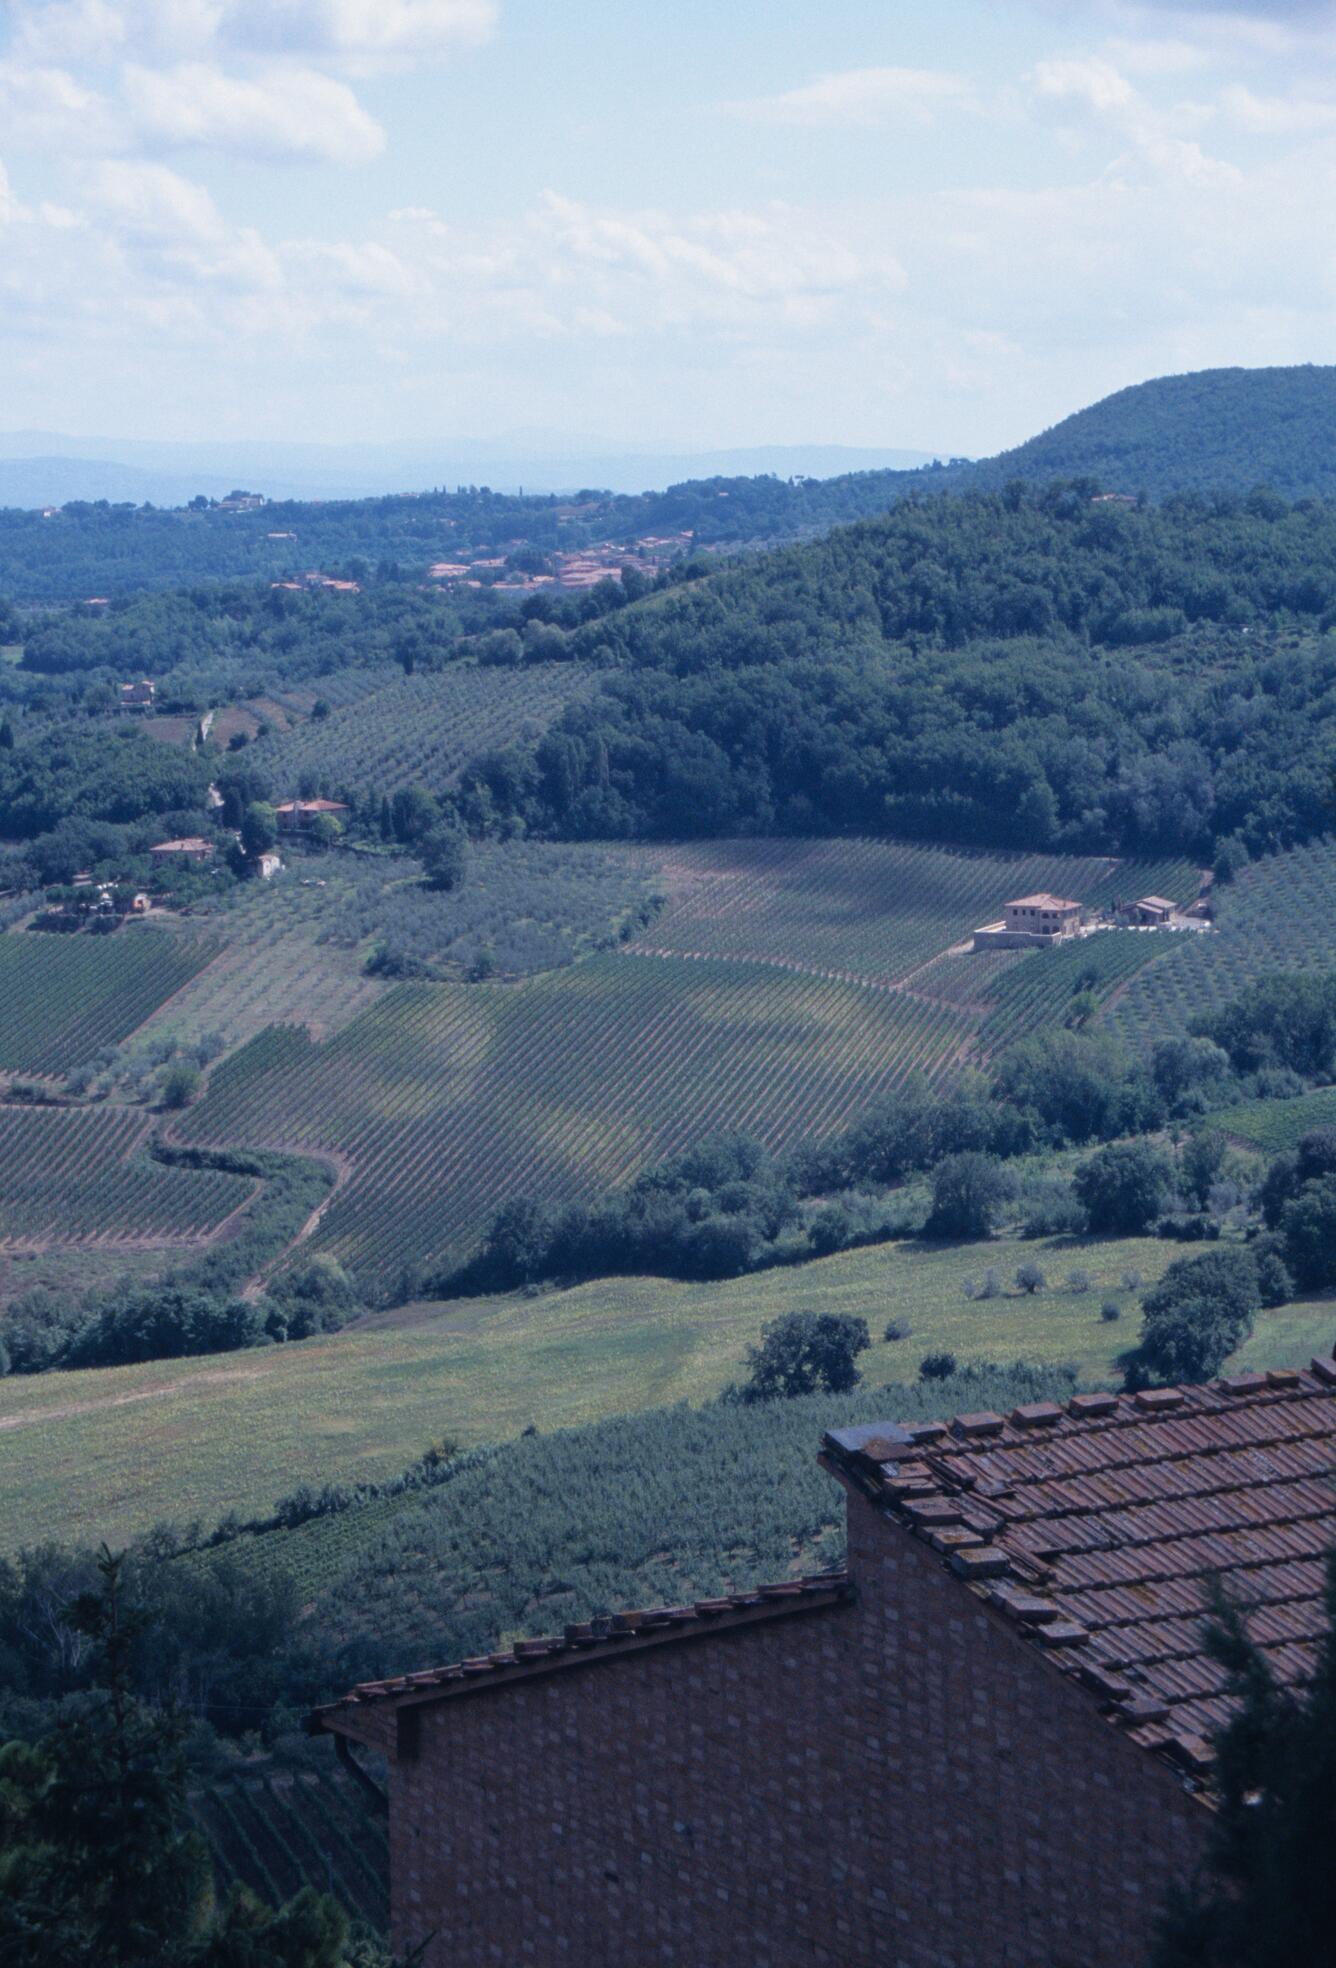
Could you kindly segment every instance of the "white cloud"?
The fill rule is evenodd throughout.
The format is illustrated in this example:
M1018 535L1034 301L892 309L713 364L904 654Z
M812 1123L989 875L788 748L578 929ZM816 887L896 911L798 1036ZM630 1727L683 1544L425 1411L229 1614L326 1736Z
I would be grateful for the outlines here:
M227 45L248 50L279 50L304 54L358 57L429 56L480 43L494 31L498 11L496 0L222 0L219 38Z
M310 69L282 67L241 79L204 63L187 63L163 70L129 64L123 78L125 100L135 134L149 149L203 146L257 158L310 158L337 163L361 163L377 156L384 147L384 133L344 83Z
M1063 100L1078 99L1098 113L1132 110L1136 103L1136 95L1130 83L1109 61L1096 57L1040 61L1034 72L1035 87L1041 96Z
M813 82L773 96L730 103L726 107L734 113L754 120L814 127L830 125L905 122L920 126L932 122L939 113L967 108L975 102L974 91L962 77L947 72L897 67L869 67L825 75Z
M1298 94L1287 96L1261 96L1242 85L1231 85L1222 91L1219 100L1222 111L1232 122L1249 134L1273 136L1302 136L1329 130L1336 126L1336 101Z
M82 84L65 69L32 65L0 60L0 125L12 147L58 151L63 154L114 151L122 146L122 118L106 96Z
M131 59L146 61L198 58L220 49L238 53L360 58L435 56L485 41L497 25L497 0L11 0L14 51L24 60L69 63Z

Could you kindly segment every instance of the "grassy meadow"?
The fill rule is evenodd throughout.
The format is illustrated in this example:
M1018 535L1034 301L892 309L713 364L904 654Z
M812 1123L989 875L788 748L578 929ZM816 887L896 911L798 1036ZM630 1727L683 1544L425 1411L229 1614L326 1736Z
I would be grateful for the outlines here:
M615 1278L560 1292L413 1305L303 1344L204 1358L0 1381L0 1487L8 1500L3 1537L10 1545L47 1536L125 1536L164 1517L215 1519L228 1510L261 1511L300 1483L385 1478L445 1434L465 1443L511 1439L532 1422L544 1432L650 1406L708 1399L737 1374L764 1321L795 1307L846 1311L866 1317L876 1344L862 1359L865 1384L912 1381L925 1354L948 1349L963 1361L1071 1361L1091 1384L1116 1381L1115 1355L1136 1340L1136 1298L1120 1282L1130 1268L1152 1283L1181 1249L1158 1239L1058 1239L1039 1242L1001 1239L984 1246L882 1245L716 1285ZM1246 1357L1280 1363L1329 1345L1336 1308L1310 1304L1262 1316ZM961 1285L990 1263L1001 1273L1007 1296L970 1303ZM1039 1261L1049 1281L1043 1293L1022 1297L1010 1283L1018 1264ZM890 1318L910 1324L910 1337L888 1344L881 1336ZM1091 1289L1074 1294L1063 1281L1077 1267L1090 1273ZM1119 1301L1129 1316L1105 1324L1099 1310L1106 1297Z

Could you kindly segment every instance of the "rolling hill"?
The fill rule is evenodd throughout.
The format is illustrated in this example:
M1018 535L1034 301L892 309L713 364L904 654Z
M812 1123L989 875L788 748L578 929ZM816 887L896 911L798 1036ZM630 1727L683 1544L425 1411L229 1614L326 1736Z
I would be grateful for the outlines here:
M812 537L842 523L882 513L906 496L923 492L996 489L1015 479L1035 484L1072 476L1098 478L1107 489L1159 499L1180 491L1248 493L1260 483L1289 498L1336 495L1336 366L1219 369L1156 379L1121 390L998 457L900 470L860 470L823 478L728 471L738 460L724 460L707 475L636 493L608 490L562 505L554 494L506 495L479 486L326 502L290 499L251 511L193 511L79 504L49 520L36 511L0 510L0 594L35 601L163 587L204 578L270 577L295 568L360 558L418 568L439 557L447 536L452 553L483 554L521 539L543 551L597 540L627 544L645 536L690 533L695 545L719 549ZM32 493L24 478L18 496Z

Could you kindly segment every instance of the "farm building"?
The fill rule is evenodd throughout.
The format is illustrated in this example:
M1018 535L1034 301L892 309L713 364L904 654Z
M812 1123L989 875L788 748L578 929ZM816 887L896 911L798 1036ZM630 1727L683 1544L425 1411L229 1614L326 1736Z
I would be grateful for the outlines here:
M1129 912L1134 922L1149 926L1161 926L1169 924L1178 912L1177 905L1167 898L1152 895L1140 898L1132 904Z
M1223 1672L1203 1644L1208 1590L1217 1575L1251 1608L1247 1620L1277 1680L1293 1688L1309 1676L1323 1623L1324 1556L1336 1537L1336 1359L1319 1358L1309 1370L1243 1374L1207 1385L1076 1397L926 1425L873 1424L827 1434L820 1461L847 1491L847 1569L688 1605L617 1614L443 1668L363 1685L311 1718L354 1764L359 1744L387 1758L394 1946L424 1949L425 1968L632 1961L758 1968L1126 1968L1147 1958L1159 1906L1200 1861L1211 1818L1212 1735L1230 1714Z
M1038 893L1007 902L1004 906L1004 917L1001 921L982 926L974 931L974 949L1046 947L1074 934L1082 927L1083 907L1078 901L1045 893Z
M151 680L146 678L138 681L125 683L120 686L119 696L120 706L123 710L142 711L150 711L154 708L156 692L155 683Z
M317 817L325 814L339 820L349 812L347 803L322 799L296 799L281 803L275 808L278 826L281 832L298 833L306 830Z
M268 880L281 871L283 865L281 857L277 851L270 849L262 852L255 857L252 865L258 879Z
M181 862L201 863L212 858L215 851L213 843L201 837L188 837L155 844L149 848L150 858L157 863Z

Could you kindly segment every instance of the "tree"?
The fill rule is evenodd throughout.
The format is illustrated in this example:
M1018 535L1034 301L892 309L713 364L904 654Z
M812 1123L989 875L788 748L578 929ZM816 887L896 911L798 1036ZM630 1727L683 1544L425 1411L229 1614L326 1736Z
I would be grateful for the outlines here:
M180 1110L192 1104L199 1092L202 1082L202 1076L198 1068L186 1060L177 1060L169 1066L162 1081L161 1100L163 1107L170 1110Z
M976 1239L991 1235L1003 1205L1015 1195L1014 1177L996 1158L980 1152L970 1151L945 1157L933 1172L931 1210L925 1226L925 1235L935 1238Z
M849 1392L861 1378L854 1359L871 1344L866 1320L852 1315L796 1310L771 1321L762 1330L762 1345L748 1349L749 1378L740 1391L746 1403L793 1397L821 1390L837 1393Z
M1109 1143L1076 1168L1072 1188L1087 1213L1091 1230L1102 1233L1135 1234L1144 1230L1161 1212L1173 1188L1173 1168L1166 1154L1147 1141Z
M1317 1291L1336 1281L1336 1176L1327 1175L1304 1184L1297 1195L1285 1205L1280 1217L1280 1233L1284 1246L1287 1266L1300 1288Z
M394 836L399 842L410 846L421 839L437 825L441 817L439 804L433 795L418 785L396 790L391 801L391 822Z
M416 850L431 888L452 891L462 885L468 873L470 856L467 838L459 829L443 823L434 826L418 841Z
M342 1968L348 1923L335 1902L306 1890L276 1914L245 1892L234 1892L220 1910L214 1905L210 1857L190 1814L181 1728L173 1717L136 1699L131 1692L131 1660L147 1622L124 1603L123 1560L103 1550L98 1562L99 1588L79 1595L62 1622L94 1649L96 1690L65 1702L51 1731L33 1744L15 1740L0 1747L0 1958L11 1968L220 1968Z
M317 813L309 822L304 831L304 837L308 844L318 851L325 851L334 846L341 837L343 829L337 816L327 813Z
M1236 1708L1216 1741L1215 1799L1204 1871L1199 1880L1176 1896L1165 1916L1152 1968L1297 1968L1297 1964L1330 1964L1333 1958L1329 1878L1333 1840L1336 1836L1336 1561L1328 1559L1324 1630L1303 1692L1279 1684L1268 1657L1249 1635L1243 1611L1218 1594L1207 1638L1208 1651L1224 1670Z
M1175 1261L1143 1302L1144 1317L1140 1345L1127 1359L1126 1377L1129 1388L1160 1384L1201 1382L1220 1372L1226 1359L1252 1330L1253 1319L1261 1301L1256 1265L1247 1251L1224 1249Z
M1019 1290L1028 1295L1033 1295L1046 1287L1046 1276L1040 1266L1032 1261L1028 1261L1019 1267L1015 1275L1015 1281Z
M278 839L278 822L274 807L266 801L254 799L247 804L242 815L240 828L243 847L249 857L253 859L275 847Z

